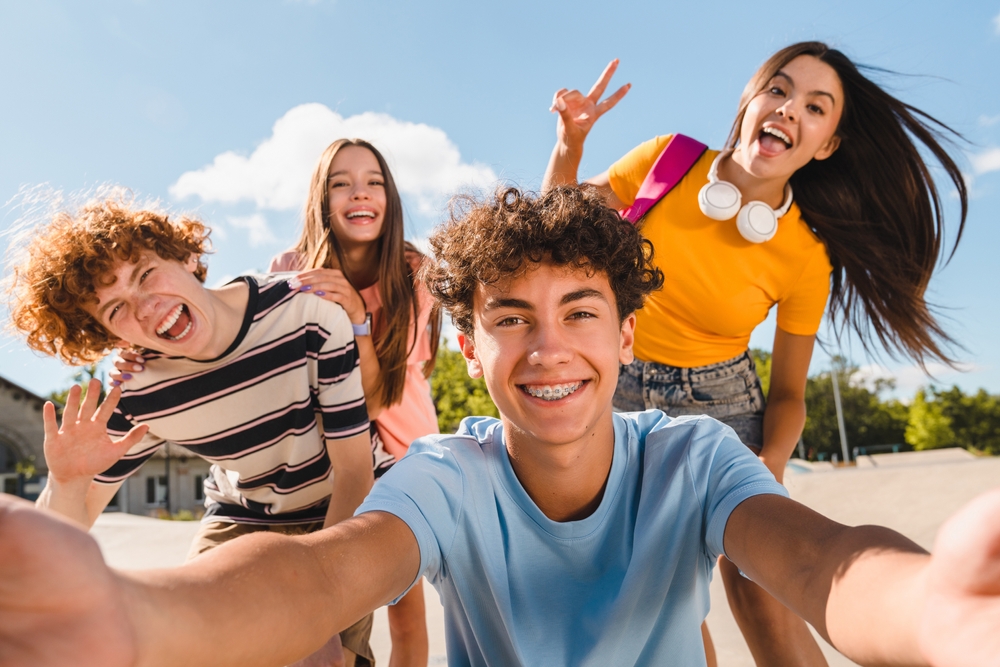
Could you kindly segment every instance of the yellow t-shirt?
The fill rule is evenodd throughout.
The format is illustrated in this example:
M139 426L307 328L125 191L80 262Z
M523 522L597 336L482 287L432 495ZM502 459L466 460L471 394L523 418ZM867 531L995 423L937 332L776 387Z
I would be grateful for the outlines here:
M702 214L698 205L698 192L707 182L709 168L719 151L707 151L675 188L649 211L641 223L641 232L655 246L654 260L665 276L664 288L650 295L638 315L634 352L639 359L682 367L705 366L735 357L747 350L752 330L765 319L771 307L778 303L777 324L784 332L808 336L817 333L829 292L831 267L824 244L812 233L795 204L779 220L778 231L770 241L758 245L742 239L734 220L716 221ZM648 172L670 139L670 134L642 143L614 164L609 171L611 187L622 202L630 206Z

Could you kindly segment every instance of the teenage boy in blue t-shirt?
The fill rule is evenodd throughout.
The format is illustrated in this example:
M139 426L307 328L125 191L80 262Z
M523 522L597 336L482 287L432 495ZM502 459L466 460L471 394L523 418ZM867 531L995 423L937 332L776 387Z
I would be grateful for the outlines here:
M12 664L63 665L287 664L319 647L331 633L403 593L424 574L441 592L446 616L450 665L705 665L699 627L708 609L708 584L714 559L722 553L861 664L1000 665L1000 492L975 500L944 526L933 558L902 536L882 527L843 527L788 499L784 490L727 427L707 418L669 419L657 411L617 416L610 408L620 362L630 361L636 307L663 279L650 265L651 249L633 228L577 189L556 189L537 199L511 189L468 209L431 239L439 263L426 276L434 294L451 310L471 375L484 377L502 419L467 419L457 435L421 438L375 488L353 518L306 537L255 534L232 541L178 569L122 574L106 568L93 541L80 531L9 499L0 505L0 656Z

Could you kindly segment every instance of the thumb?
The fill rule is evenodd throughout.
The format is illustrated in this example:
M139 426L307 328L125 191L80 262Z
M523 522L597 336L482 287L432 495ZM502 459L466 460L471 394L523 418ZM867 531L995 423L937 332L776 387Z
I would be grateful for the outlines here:
M134 427L122 438L114 442L116 446L123 454L126 453L143 439L149 430L149 426L145 424L141 424Z

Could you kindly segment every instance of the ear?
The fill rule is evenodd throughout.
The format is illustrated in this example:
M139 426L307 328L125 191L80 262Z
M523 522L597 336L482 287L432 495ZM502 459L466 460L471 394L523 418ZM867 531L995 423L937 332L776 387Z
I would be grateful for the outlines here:
M620 334L620 339L619 360L621 364L630 364L634 359L633 348L636 323L636 317L635 313L631 313L622 322Z
M838 149L841 142L840 135L834 134L820 149L814 156L814 159L819 160L824 160L830 157Z
M473 338L460 332L457 337L459 345L461 348L462 354L466 361L468 374L473 378L479 378L483 376L483 372L482 367L475 353L475 346Z
M187 259L183 264L185 268L188 272L195 273L198 267L198 263L200 258L200 254L191 253Z

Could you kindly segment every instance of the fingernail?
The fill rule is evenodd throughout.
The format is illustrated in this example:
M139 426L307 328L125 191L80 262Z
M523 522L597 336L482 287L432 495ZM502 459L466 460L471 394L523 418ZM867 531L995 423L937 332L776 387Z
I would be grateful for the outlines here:
M143 366L139 364L135 364L133 365L133 369L134 371L138 371L140 372L144 370Z
M307 291L311 290L311 286L307 285L306 286L302 286L300 289L300 291Z
M293 279L291 279L287 281L287 282L290 287L294 289L297 289L302 284L298 281Z
M315 294L318 296L323 296L325 295L325 291L319 290L314 293Z
M120 386L121 382L117 380L115 380L112 382L112 386L115 387L116 387Z
M137 357L136 358L136 362L137 362L141 363L145 361L144 357L139 356Z
M566 106L564 100L560 99L556 101L556 106L559 111L565 110Z
M132 379L132 375L128 373L121 373L121 378L123 381Z

